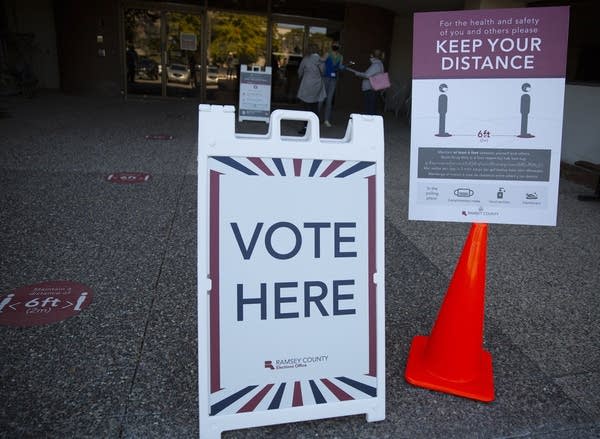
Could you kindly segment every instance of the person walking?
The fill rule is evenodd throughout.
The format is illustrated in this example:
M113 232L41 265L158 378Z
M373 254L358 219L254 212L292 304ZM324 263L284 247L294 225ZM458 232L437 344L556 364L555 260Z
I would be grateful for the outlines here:
M318 52L318 46L314 44L310 44L308 54L302 60L298 69L298 76L300 79L300 83L297 94L298 99L304 103L305 110L315 113L318 118L319 108L319 103L323 101L326 97L326 93L322 78L323 64L321 57ZM304 127L299 133L303 135L306 131L306 123Z
M382 60L382 50L376 49L371 52L369 59L370 65L365 72L361 72L348 68L346 69L353 72L357 76L363 79L361 84L361 88L364 98L364 102L365 114L375 115L377 111L377 92L372 87L369 78L374 75L385 72Z
M138 62L138 57L137 53L134 48L134 46L130 44L127 48L126 53L127 78L127 83L135 83L136 70Z
M337 81L339 72L344 69L343 62L343 56L339 51L340 47L339 42L335 41L331 44L331 49L325 57L324 68L324 73L323 80L326 93L326 98L324 102L325 107L324 116L324 125L327 127L331 127L331 121L333 100L336 90Z

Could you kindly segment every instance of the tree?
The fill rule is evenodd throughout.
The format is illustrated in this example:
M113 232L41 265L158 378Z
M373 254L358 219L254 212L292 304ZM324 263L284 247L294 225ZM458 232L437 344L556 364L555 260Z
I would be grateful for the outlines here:
M266 18L260 16L220 12L209 12L211 43L210 41L209 57L212 62L222 63L226 60L229 53L234 53L241 60L245 63L255 62L261 57L265 57L266 39Z

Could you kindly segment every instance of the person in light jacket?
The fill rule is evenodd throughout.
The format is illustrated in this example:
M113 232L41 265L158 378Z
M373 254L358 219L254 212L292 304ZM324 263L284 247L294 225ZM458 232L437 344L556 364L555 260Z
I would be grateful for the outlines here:
M301 81L298 89L297 96L304 104L305 110L313 112L318 116L319 110L319 103L323 101L326 97L326 93L323 82L322 74L323 62L318 52L318 46L312 43L309 47L309 54L303 58L298 69L298 75Z
M364 102L365 114L369 114L373 115L376 114L377 100L377 92L373 90L368 77L384 72L384 68L382 60L382 52L378 49L374 49L370 55L370 65L365 72L360 72L347 68L357 76L363 79L361 84L361 88L364 98Z

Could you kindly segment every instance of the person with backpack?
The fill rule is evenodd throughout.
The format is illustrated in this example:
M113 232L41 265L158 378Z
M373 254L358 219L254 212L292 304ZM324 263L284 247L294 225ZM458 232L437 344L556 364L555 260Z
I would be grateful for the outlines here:
M325 107L324 116L324 125L327 127L332 127L331 122L333 99L335 94L338 76L340 71L344 69L343 60L343 56L339 51L340 47L339 42L335 41L331 44L331 49L327 54L325 58L323 80L327 97L321 104L321 108L324 102Z

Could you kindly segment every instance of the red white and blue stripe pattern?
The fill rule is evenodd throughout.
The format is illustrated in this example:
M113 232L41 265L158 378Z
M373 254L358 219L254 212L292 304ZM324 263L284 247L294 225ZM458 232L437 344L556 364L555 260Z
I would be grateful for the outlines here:
M216 402L210 406L210 415L219 415L250 412L328 403L354 400L368 398L377 396L376 377L362 376L357 378L341 377L314 379L303 381L272 383L265 385L252 385L233 391L222 390L211 395L211 399Z
M325 177L344 178L348 177L363 178L375 174L375 162L362 161L289 159L275 158L241 157L230 157L214 156L209 159L210 169L223 174L239 173L252 176L317 177Z

